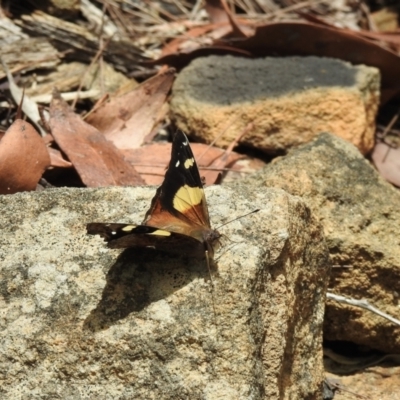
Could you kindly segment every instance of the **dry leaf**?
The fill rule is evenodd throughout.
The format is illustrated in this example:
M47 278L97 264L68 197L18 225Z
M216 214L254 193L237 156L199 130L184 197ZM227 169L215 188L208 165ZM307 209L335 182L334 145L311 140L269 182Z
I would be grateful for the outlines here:
M238 22L237 22L225 0L206 0L205 8L210 17L210 20L214 23L224 23L229 22L231 26L232 32L230 37L239 38L246 38L253 30L246 26L240 26ZM246 30L247 32L243 31Z
M390 147L386 144L382 142L376 144L372 154L372 159L376 167L380 173L386 180L399 187L400 187L400 148L396 148Z
M95 187L113 185L139 185L145 183L136 171L124 158L123 154L96 129L82 120L79 116L72 112L68 105L61 97L59 93L55 91L53 94L53 99L50 106L50 119L49 124L51 128L53 136L59 147L67 156L78 173L82 181L86 186Z
M100 107L89 116L86 121L103 133L107 139L114 143L115 146L120 149L128 149L140 147L147 135L151 133L156 122L160 121L160 112L165 109L162 107L165 102L168 93L173 83L175 70L172 68L147 80L130 92L126 94L112 99Z
M165 172L170 160L171 154L171 143L152 143L138 149L126 150L122 150L126 158L135 166L137 170L148 185L160 185L164 179ZM221 171L211 171L203 168L209 166L225 153L224 150L199 143L191 143L191 148L198 164L201 176L209 175L206 181L207 185L215 182L215 178ZM229 156L225 164L233 167L233 164L244 156L237 153L232 152ZM157 160L155 165L154 160Z
M33 126L27 122L18 118L9 128L1 140L0 145L0 158L1 162L0 175L0 194L10 194L18 192L35 190L38 183L43 173L50 164L50 158L45 143Z
M48 149L50 157L51 163L51 167L65 168L69 168L73 167L72 163L64 159L61 152L59 150L49 147Z

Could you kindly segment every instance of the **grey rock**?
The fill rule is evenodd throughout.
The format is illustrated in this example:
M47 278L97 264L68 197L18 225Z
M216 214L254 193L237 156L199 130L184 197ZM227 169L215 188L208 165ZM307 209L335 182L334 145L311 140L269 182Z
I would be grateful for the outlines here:
M240 142L268 153L281 154L291 148L311 141L322 131L329 131L357 146L363 154L369 153L374 144L375 120L380 98L380 75L378 69L361 65L355 66L336 59L313 57L270 57L254 59L226 56L211 56L196 59L187 67L181 71L174 83L170 107L171 115L178 127L191 135L209 143L215 139L218 146L228 146L243 131L253 124Z
M249 180L249 184L272 187L279 187L296 196L300 196L307 201L313 213L319 220L323 226L332 261L335 266L332 270L330 289L333 293L356 299L366 299L374 306L394 317L399 319L400 242L400 209L400 193L380 177L378 173L353 145L328 133L319 136L317 140L292 151L286 156L278 159ZM366 310L329 301L327 305L324 327L324 334L327 339L349 341L391 353L400 353L400 327Z
M2 399L78 399L83 398L116 399L226 399L321 398L323 375L321 342L324 305L329 268L329 259L321 228L300 198L291 196L279 189L261 189L212 187L207 189L210 212L214 227L258 207L260 211L222 227L220 232L227 236L216 257L218 268L213 273L213 290L205 262L161 254L149 249L120 251L108 249L99 237L85 235L86 222L140 222L154 194L154 188L59 189L0 197L0 300L1 304L0 391Z

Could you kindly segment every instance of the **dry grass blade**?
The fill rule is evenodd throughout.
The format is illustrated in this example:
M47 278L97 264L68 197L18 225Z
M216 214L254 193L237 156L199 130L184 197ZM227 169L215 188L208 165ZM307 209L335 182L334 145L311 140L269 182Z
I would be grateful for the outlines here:
M0 61L6 73L9 83L10 91L12 95L14 100L17 104L21 104L22 111L26 114L35 126L40 132L42 136L46 136L46 131L42 127L39 122L41 121L41 117L36 102L35 102L27 96L24 96L23 89L19 88L16 84L7 66L0 56Z

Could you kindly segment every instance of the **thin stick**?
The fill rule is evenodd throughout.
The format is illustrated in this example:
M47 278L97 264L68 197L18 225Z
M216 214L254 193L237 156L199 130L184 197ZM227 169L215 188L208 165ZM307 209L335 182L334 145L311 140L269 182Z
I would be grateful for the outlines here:
M74 109L79 97L79 94L83 86L85 77L88 72L97 61L102 55L105 49L108 45L111 40L110 36L99 49L89 65L87 69L82 76L80 84L77 91L77 96L71 106L72 109Z
M234 116L229 119L227 124L225 128L217 135L203 152L203 153L199 155L200 156L196 158L197 163L208 151L210 147L211 148L219 138L223 136L228 129L233 125L233 123L237 121L239 117L237 114L236 116Z
M400 320L397 319L384 312L369 304L368 300L363 299L359 300L348 298L328 292L327 294L327 298L342 303L362 308L372 312L390 321L395 324L400 326Z

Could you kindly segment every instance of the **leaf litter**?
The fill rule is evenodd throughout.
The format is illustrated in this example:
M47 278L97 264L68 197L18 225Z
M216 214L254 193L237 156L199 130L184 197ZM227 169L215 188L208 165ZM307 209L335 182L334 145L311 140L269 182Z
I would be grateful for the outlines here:
M177 2L176 10L150 1L145 9L138 4L119 2L103 2L103 11L96 3L85 0L79 3L81 18L76 25L72 18L67 22L44 11L18 10L19 18L14 27L49 40L66 60L90 62L95 56L101 74L105 61L130 78L150 76L154 73L148 66L161 65L180 69L196 57L214 54L235 54L248 57L279 55L309 55L334 57L347 61L375 66L382 72L382 109L400 93L400 39L397 13L393 13L390 30L378 22L378 11L370 12L363 1L362 18L355 12L352 24L344 22L348 16L331 2L315 1L299 2L288 0L285 8L280 8L273 2L206 0L207 21L199 3L191 10L186 3ZM165 110L173 74L162 77L162 71L133 92L120 97L102 92L101 96L111 98L84 120L81 116L91 109L90 101L81 99L77 104L79 109L75 114L58 94L54 95L50 109L50 124L52 135L47 134L36 113L37 103L25 108L26 115L37 128L18 118L10 125L9 107L3 106L2 126L9 129L0 137L0 190L3 195L35 189L46 168L76 170L84 184L88 186L138 184L158 184L162 179L169 160L170 145L166 143L148 142L169 123ZM205 153L198 161L202 176L209 172L201 166L215 169L240 168L233 163L244 156L193 142L192 147L196 158ZM379 141L371 156L381 174L398 186L400 179L399 152L397 147ZM40 91L40 80L32 79L32 71L40 77L40 69L29 66L30 74L20 74L19 79ZM9 84L1 82L19 104L21 90L9 76ZM215 171L206 178L207 183L214 182L220 172ZM13 46L18 49L18 37L10 34L8 28L6 40L17 40ZM240 17L231 10L243 10ZM88 93L96 101L99 94ZM347 8L355 7L353 3L347 2ZM88 26L96 27L95 33Z
M321 1L296 3L289 1L285 8L257 2L235 2L224 0L206 0L204 10L208 15L207 21L198 5L192 9L182 2L174 12L159 7L146 9L132 6L129 12L118 4L109 3L102 9L89 1L80 3L81 18L90 22L76 25L72 19L67 22L42 10L25 13L18 22L19 28L29 33L46 34L59 52L65 51L65 45L72 40L75 44L69 52L68 60L90 60L98 64L101 76L102 64L106 58L113 66L131 77L145 75L151 65L166 65L155 75L133 90L121 96L103 93L103 103L90 112L85 121L63 105L64 113L55 113L57 100L53 98L50 121L55 141L48 141L47 146L52 168L74 168L85 185L92 186L108 184L141 184L151 180L147 174L141 177L132 162L142 172L144 148L154 153L155 149L146 146L163 127L168 126L168 94L173 81L173 67L180 69L194 58L211 54L234 54L250 57L274 55L312 55L333 57L352 62L376 66L382 73L382 106L400 93L399 62L400 41L395 18L397 14L392 12L389 24L381 22L379 12L362 9L367 18L364 22L356 13L349 19L349 12ZM44 135L43 127L33 104L27 101L31 105L25 109L28 117ZM63 119L74 132L67 135L61 132L60 123ZM8 77L16 102L20 96L14 81ZM92 155L82 162L77 155L83 148ZM131 42L132 55L125 60L121 58L128 47ZM212 167L224 169L224 162L220 158ZM82 115L82 104L85 100L80 100L78 106ZM215 173L206 180L215 182ZM134 157L135 149L140 150L140 156ZM154 160L148 159L150 169ZM381 31L387 27L393 31Z

